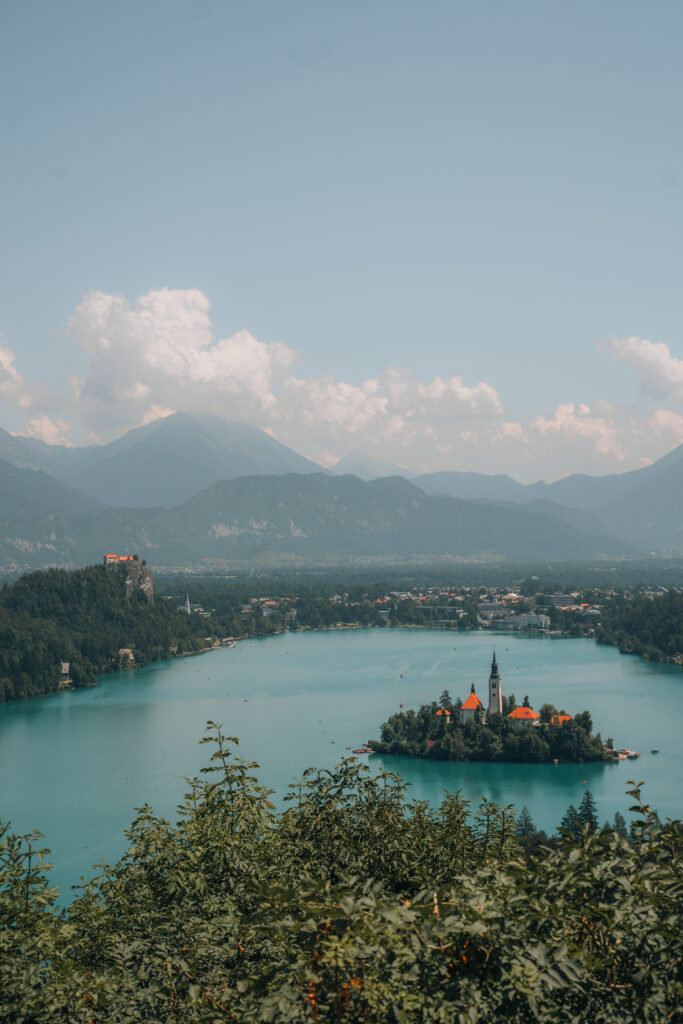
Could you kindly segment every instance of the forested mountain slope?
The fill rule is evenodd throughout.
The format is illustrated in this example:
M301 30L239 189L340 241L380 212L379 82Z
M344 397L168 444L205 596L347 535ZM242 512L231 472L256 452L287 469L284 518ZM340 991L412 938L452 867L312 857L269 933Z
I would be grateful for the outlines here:
M596 477L582 474L574 474L549 484L542 482L524 485L504 475L499 476L465 472L446 472L426 474L415 478L414 482L428 493L438 493L460 498L486 500L521 504L528 508L539 507L544 504L555 518L571 519L576 523L583 514L591 531L612 536L654 551L683 549L683 444L656 462L635 471Z
M206 621L180 613L167 601L149 601L148 571L139 562L133 571L92 566L76 571L54 570L32 573L0 592L0 702L52 692L60 686L62 662L69 662L69 676L74 687L95 683L96 674L120 667L120 648L132 648L136 666L167 657L178 643L182 650L190 650L206 631Z
M30 517L41 517L63 519L72 519L82 515L89 510L100 507L100 503L95 499L59 482L40 470L19 467L0 458L0 530L7 536L7 525L9 521L20 521Z
M35 565L58 561L80 564L99 560L105 550L136 551L155 565L176 566L229 562L264 563L294 558L302 562L341 562L371 556L397 560L450 556L508 559L530 561L541 558L564 560L620 555L634 550L628 545L585 533L570 524L515 507L500 507L426 494L400 476L365 483L354 476L338 477L321 474L288 474L274 476L254 476L216 483L175 509L99 509L60 523L42 518L23 522L24 534L0 540L0 555L19 563Z

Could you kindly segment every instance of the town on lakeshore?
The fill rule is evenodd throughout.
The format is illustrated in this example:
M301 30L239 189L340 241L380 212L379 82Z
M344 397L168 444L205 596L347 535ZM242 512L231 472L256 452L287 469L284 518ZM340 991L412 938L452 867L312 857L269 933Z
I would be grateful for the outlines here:
M119 554L108 551L100 565L75 570L55 569L34 572L7 586L0 597L0 616L13 641L0 655L0 702L96 683L96 675L234 644L241 640L292 631L367 628L422 628L462 632L491 630L561 637L583 637L653 661L683 665L683 587L637 583L619 586L615 583L558 589L533 574L517 580L514 586L449 580L435 585L416 584L405 569L394 571L394 585L375 581L356 570L321 570L309 576L249 575L224 576L187 574L157 577L157 592L145 560L129 552Z
M283 580L266 592L254 593L255 585L247 578L224 579L186 575L179 581L166 577L166 586L183 599L183 608L187 613L212 618L210 607L219 595L225 608L226 593L231 592L230 617L225 630L235 637L270 634L285 630L354 628L371 626L414 627L456 631L489 630L552 636L586 637L618 646L622 652L639 654L647 659L683 665L683 639L681 633L679 608L683 605L683 587L646 584L591 586L559 592L533 575L518 581L517 587L449 582L438 586L416 585L396 589L366 582L340 589L330 572L330 583L323 573L320 581ZM189 585L203 600L191 602L185 587ZM354 575L339 571L336 576Z

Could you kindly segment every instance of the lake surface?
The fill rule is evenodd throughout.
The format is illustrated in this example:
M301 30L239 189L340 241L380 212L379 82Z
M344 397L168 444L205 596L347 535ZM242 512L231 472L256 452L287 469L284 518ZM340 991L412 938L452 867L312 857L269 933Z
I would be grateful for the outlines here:
M0 707L0 817L18 832L43 831L55 865L54 882L66 889L103 859L113 863L125 850L124 832L141 804L149 802L157 813L175 820L175 808L187 789L183 777L196 775L208 759L211 747L198 745L207 719L223 723L225 733L240 737L238 756L260 763L259 779L274 790L279 804L288 784L310 766L331 767L352 748L379 736L379 724L395 711L437 699L445 687L453 697L468 695L472 680L485 703L492 648L495 643L504 694L514 693L519 704L526 694L537 709L546 701L573 713L590 709L596 730L614 738L615 746L642 751L641 759L613 764L531 765L430 762L373 755L368 760L374 769L400 771L411 785L409 796L438 803L446 790L459 790L476 803L483 795L499 803L528 807L538 828L555 829L570 802L578 806L586 786L594 793L601 821L620 810L628 818L627 779L644 780L646 800L664 817L683 817L683 767L680 726L683 703L683 670L676 666L655 665L583 639L384 628L376 629L292 633L239 644L236 648L158 664L135 671L104 676L98 687Z

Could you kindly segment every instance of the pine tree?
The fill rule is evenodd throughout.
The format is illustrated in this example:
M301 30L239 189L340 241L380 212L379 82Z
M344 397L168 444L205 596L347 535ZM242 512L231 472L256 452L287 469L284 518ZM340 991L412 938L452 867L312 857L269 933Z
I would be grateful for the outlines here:
M572 838L576 838L580 833L581 827L581 823L578 812L574 805L570 804L560 824L560 830L568 835Z
M596 804L591 792L587 789L585 792L578 809L578 818L582 826L588 826L590 832L595 832L599 830L599 823Z
M516 831L516 835L521 836L529 836L535 834L536 830L533 820L527 807L524 805L517 819Z
M614 816L613 823L613 828L615 832L623 838L627 838L627 828L625 818L617 811Z

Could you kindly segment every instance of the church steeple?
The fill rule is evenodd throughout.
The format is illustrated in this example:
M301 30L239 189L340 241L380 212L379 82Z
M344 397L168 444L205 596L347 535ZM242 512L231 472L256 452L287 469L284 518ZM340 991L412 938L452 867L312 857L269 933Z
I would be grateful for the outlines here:
M502 714L502 685L498 670L498 667L494 648L489 681L489 699L488 714L490 715L495 713Z

